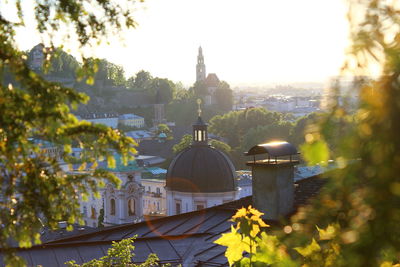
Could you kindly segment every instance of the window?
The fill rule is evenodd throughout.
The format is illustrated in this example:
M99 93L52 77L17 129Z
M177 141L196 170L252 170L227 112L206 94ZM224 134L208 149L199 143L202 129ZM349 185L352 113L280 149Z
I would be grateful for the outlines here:
M110 202L110 215L115 215L115 199L111 199Z
M197 136L198 134L198 141L202 141L202 133L199 129Z
M83 216L86 217L87 217L88 213L87 215L87 207L85 206L83 206Z
M156 193L158 194L162 193L160 191L160 188L158 186L156 189Z
M204 205L200 204L199 204L197 205L196 206L196 210L199 210L204 209Z
M181 214L181 203L179 202L174 203L176 204L176 214Z
M200 210L205 208L206 207L206 203L202 201L196 201L194 204L194 209L196 210Z
M96 214L96 210L92 205L91 208L91 219L96 219L97 218Z
M157 211L160 211L160 206L158 201L157 204Z
M128 215L131 216L135 215L135 200L132 198L128 200Z

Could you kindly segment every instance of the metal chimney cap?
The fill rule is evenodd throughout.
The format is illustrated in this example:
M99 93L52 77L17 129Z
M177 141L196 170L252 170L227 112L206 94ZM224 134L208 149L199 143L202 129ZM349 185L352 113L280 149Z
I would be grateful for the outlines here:
M249 156L267 153L271 156L273 157L277 157L294 155L298 154L298 152L296 148L291 144L285 141L274 141L276 142L264 143L266 144L261 144L254 146L247 152L245 152L245 155Z

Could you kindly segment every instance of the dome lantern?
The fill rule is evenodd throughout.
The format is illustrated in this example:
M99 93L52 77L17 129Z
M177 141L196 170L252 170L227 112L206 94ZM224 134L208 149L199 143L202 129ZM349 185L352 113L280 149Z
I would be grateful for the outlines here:
M192 133L193 139L193 146L207 146L208 144L208 139L207 124L203 122L202 118L201 117L201 110L200 106L201 104L201 100L199 99L197 100L198 108L198 117L197 121L193 124L193 135Z

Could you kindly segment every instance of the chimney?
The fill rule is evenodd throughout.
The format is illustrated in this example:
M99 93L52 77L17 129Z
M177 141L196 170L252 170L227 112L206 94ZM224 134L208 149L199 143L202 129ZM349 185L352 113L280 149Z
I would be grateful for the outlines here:
M293 211L294 197L294 166L300 162L291 158L298 153L296 148L288 142L280 141L257 145L251 148L245 155L249 156L253 156L253 161L249 161L245 164L252 167L252 172L253 206L264 214L263 218L269 220L277 220L281 217L288 215ZM259 160L256 160L256 155L268 153L268 158Z

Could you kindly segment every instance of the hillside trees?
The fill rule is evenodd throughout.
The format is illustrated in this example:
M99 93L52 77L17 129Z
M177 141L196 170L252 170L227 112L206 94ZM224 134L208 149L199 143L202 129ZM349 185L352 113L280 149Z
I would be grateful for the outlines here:
M233 92L228 83L224 81L220 82L215 92L215 96L218 108L225 112L231 111L232 110L233 102Z
M271 127L279 123L282 119L282 114L274 112L270 112L262 108L253 108L240 111L232 111L223 115L218 115L214 117L210 120L210 132L218 135L228 140L228 144L232 147L236 147L240 146L244 135L252 128L260 126L265 126L270 125Z
M64 219L70 225L80 220L79 197L87 197L89 189L98 195L98 185L104 184L101 179L118 186L119 180L109 172L93 168L86 174L63 174L57 161L46 153L42 143L50 143L59 149L61 155L67 163L74 161L70 154L72 144L78 144L83 150L82 161L95 164L98 158L107 158L110 167L114 165L113 152L120 152L126 162L135 152L133 140L110 128L77 120L70 112L70 108L86 102L88 97L58 83L47 81L39 74L32 71L26 62L27 55L18 50L15 39L15 30L26 25L24 14L21 10L22 1L11 2L15 7L14 22L3 16L6 10L0 9L0 142L0 179L1 187L0 224L4 226L0 228L0 245L6 253L5 261L10 266L20 266L22 262L9 247L9 242L16 241L20 247L29 247L40 242L39 228L43 227L37 216L42 216L44 223L52 228L56 228L59 221ZM33 1L36 24L36 30L43 36L49 37L51 51L55 50L51 37L59 31L63 25L68 25L74 35L64 36L66 41L75 41L79 47L90 47L94 39L98 40L110 34L117 34L120 29L134 27L135 23L131 12L134 5L124 5L115 2L93 1L83 6L80 1L67 0L65 1ZM94 69L90 65L87 59L83 57L83 66L77 70L77 79L93 80ZM4 84L4 75L7 70L18 83ZM48 67L51 62L51 56L46 50L43 64ZM41 142L31 142L33 137Z
M174 145L172 149L175 155L187 148L192 144L192 135L188 134L185 134L182 138L178 144ZM231 151L231 147L225 143L224 142L213 139L211 139L209 143L211 146L226 153L228 155L229 155Z
M174 154L178 154L179 153L190 146L192 142L192 135L188 134L185 134L182 138L179 143L175 144L172 148Z

